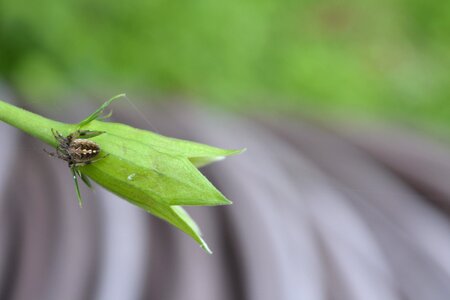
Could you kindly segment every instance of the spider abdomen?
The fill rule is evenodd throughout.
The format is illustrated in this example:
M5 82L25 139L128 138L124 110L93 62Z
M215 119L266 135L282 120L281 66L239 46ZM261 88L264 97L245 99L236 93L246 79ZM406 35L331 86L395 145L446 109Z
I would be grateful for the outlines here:
M74 163L82 163L91 161L94 158L100 153L100 147L94 142L90 140L84 139L75 139L70 143L68 151Z

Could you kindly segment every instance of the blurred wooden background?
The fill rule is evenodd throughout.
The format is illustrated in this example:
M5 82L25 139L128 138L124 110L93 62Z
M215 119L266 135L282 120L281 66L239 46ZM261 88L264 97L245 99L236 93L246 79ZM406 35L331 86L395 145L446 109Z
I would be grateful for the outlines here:
M156 104L140 107L159 133L228 148L248 147L248 152L202 169L205 175L235 203L229 207L189 208L214 252L212 256L207 255L187 236L99 187L92 191L83 188L85 207L78 207L70 174L65 163L48 157L42 150L43 144L4 124L0 124L1 147L0 190L0 299L106 299L208 300L339 299L393 299L442 300L450 298L450 155L448 146L406 129L383 126L358 126L347 124L323 124L291 118L231 115L194 105L173 104ZM58 115L53 111L38 111L48 116L73 120L81 119L94 108L74 105ZM131 110L114 112L113 120L148 129L148 125Z

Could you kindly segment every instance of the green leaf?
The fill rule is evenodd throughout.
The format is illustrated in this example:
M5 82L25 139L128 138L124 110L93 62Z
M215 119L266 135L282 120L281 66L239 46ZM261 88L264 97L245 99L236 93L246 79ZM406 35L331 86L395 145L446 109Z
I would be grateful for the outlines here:
M85 174L78 170L77 172L79 176L86 185L90 188L92 188L92 185L89 179Z
M103 158L95 161L88 165L78 167L71 169L80 206L82 202L77 180L78 176L90 187L89 178L105 188L125 199L131 203L168 222L196 240L207 253L212 253L204 241L197 225L181 206L194 205L211 206L232 204L229 200L209 182L197 168L204 165L241 152L245 150L226 150L198 143L166 137L152 132L117 123L104 122L98 120L109 104L125 95L119 95L110 99L92 114L78 124L66 124L50 120L0 101L0 119L30 134L55 147L57 143L51 132L55 130L66 136L78 130L82 130L79 138L88 138L98 144L101 150L100 154Z
M157 151L163 152L188 158L196 167L200 167L212 162L223 160L225 157L239 154L245 151L247 149L227 150L199 143L163 136L150 131L135 128L125 124L109 122L95 121L96 120L89 122L89 125L81 127L84 129L104 131L108 133L114 132L115 135L120 137L127 136L131 140L139 141L140 143Z
M174 226L191 236L204 250L210 254L212 254L212 252L205 241L203 240L202 235L198 226L183 208L179 206L172 206L169 208L163 206L161 210L155 207L149 210L149 212L165 220Z
M120 140L120 144L112 144L113 139L107 138L105 134L98 142L101 146L105 144L100 141L106 138L109 143L102 148L110 155L108 157L90 165L80 167L81 171L100 184L106 177L113 177L118 180L114 185L114 189L134 190L138 193L129 193L128 200L141 202L146 201L156 201L165 205L206 205L210 206L231 204L186 158L153 151L149 148L139 151L141 145L135 142L126 139Z

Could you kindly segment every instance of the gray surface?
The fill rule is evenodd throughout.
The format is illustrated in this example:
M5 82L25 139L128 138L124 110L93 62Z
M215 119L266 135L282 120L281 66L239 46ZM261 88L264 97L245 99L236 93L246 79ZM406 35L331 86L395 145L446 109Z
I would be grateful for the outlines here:
M85 204L82 210L78 206L69 172L65 163L45 156L42 144L2 124L0 130L1 140L9 140L0 149L4 161L0 173L0 299L181 299L185 300L236 299L274 300L279 299L450 299L450 245L449 200L450 155L447 147L414 134L390 128L364 129L341 128L332 131L304 121L246 119L179 103L140 108L160 133L229 148L248 147L247 153L205 168L204 172L234 203L231 207L189 208L201 228L215 255L206 255L189 237L98 187L94 192L83 189ZM134 112L121 110L115 113L115 120L146 128L150 126ZM83 106L81 110L58 111L59 119L66 115L72 122L83 117L91 109Z

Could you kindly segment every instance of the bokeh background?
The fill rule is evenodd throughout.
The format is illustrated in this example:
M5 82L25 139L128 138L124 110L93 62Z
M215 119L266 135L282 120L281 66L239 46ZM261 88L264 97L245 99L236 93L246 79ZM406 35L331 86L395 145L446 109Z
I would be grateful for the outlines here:
M386 117L427 127L448 126L450 86L450 42L449 38L450 18L450 3L441 0L347 1L277 1L273 0L253 1L139 1L65 1L45 0L37 2L19 1L2 1L0 8L0 67L1 77L24 95L28 100L40 103L71 100L74 93L90 93L106 96L124 91L145 95L145 100L158 99L173 95L242 110L262 109L266 107L318 114L337 114L344 118Z
M2 165L0 173L0 299L258 299L450 299L450 156L448 146L450 122L450 1L430 0L293 1L289 0L170 1L150 0L108 1L0 0L0 98L59 120L75 122L89 114L99 103L124 91L135 105L125 102L116 106L113 119L164 134L230 148L248 147L247 153L204 169L205 174L235 203L232 207L190 209L216 254L209 257L184 235L101 189L93 193L83 189L87 204L81 211L77 206L69 173L64 163L48 159L41 150L43 145L0 123Z

